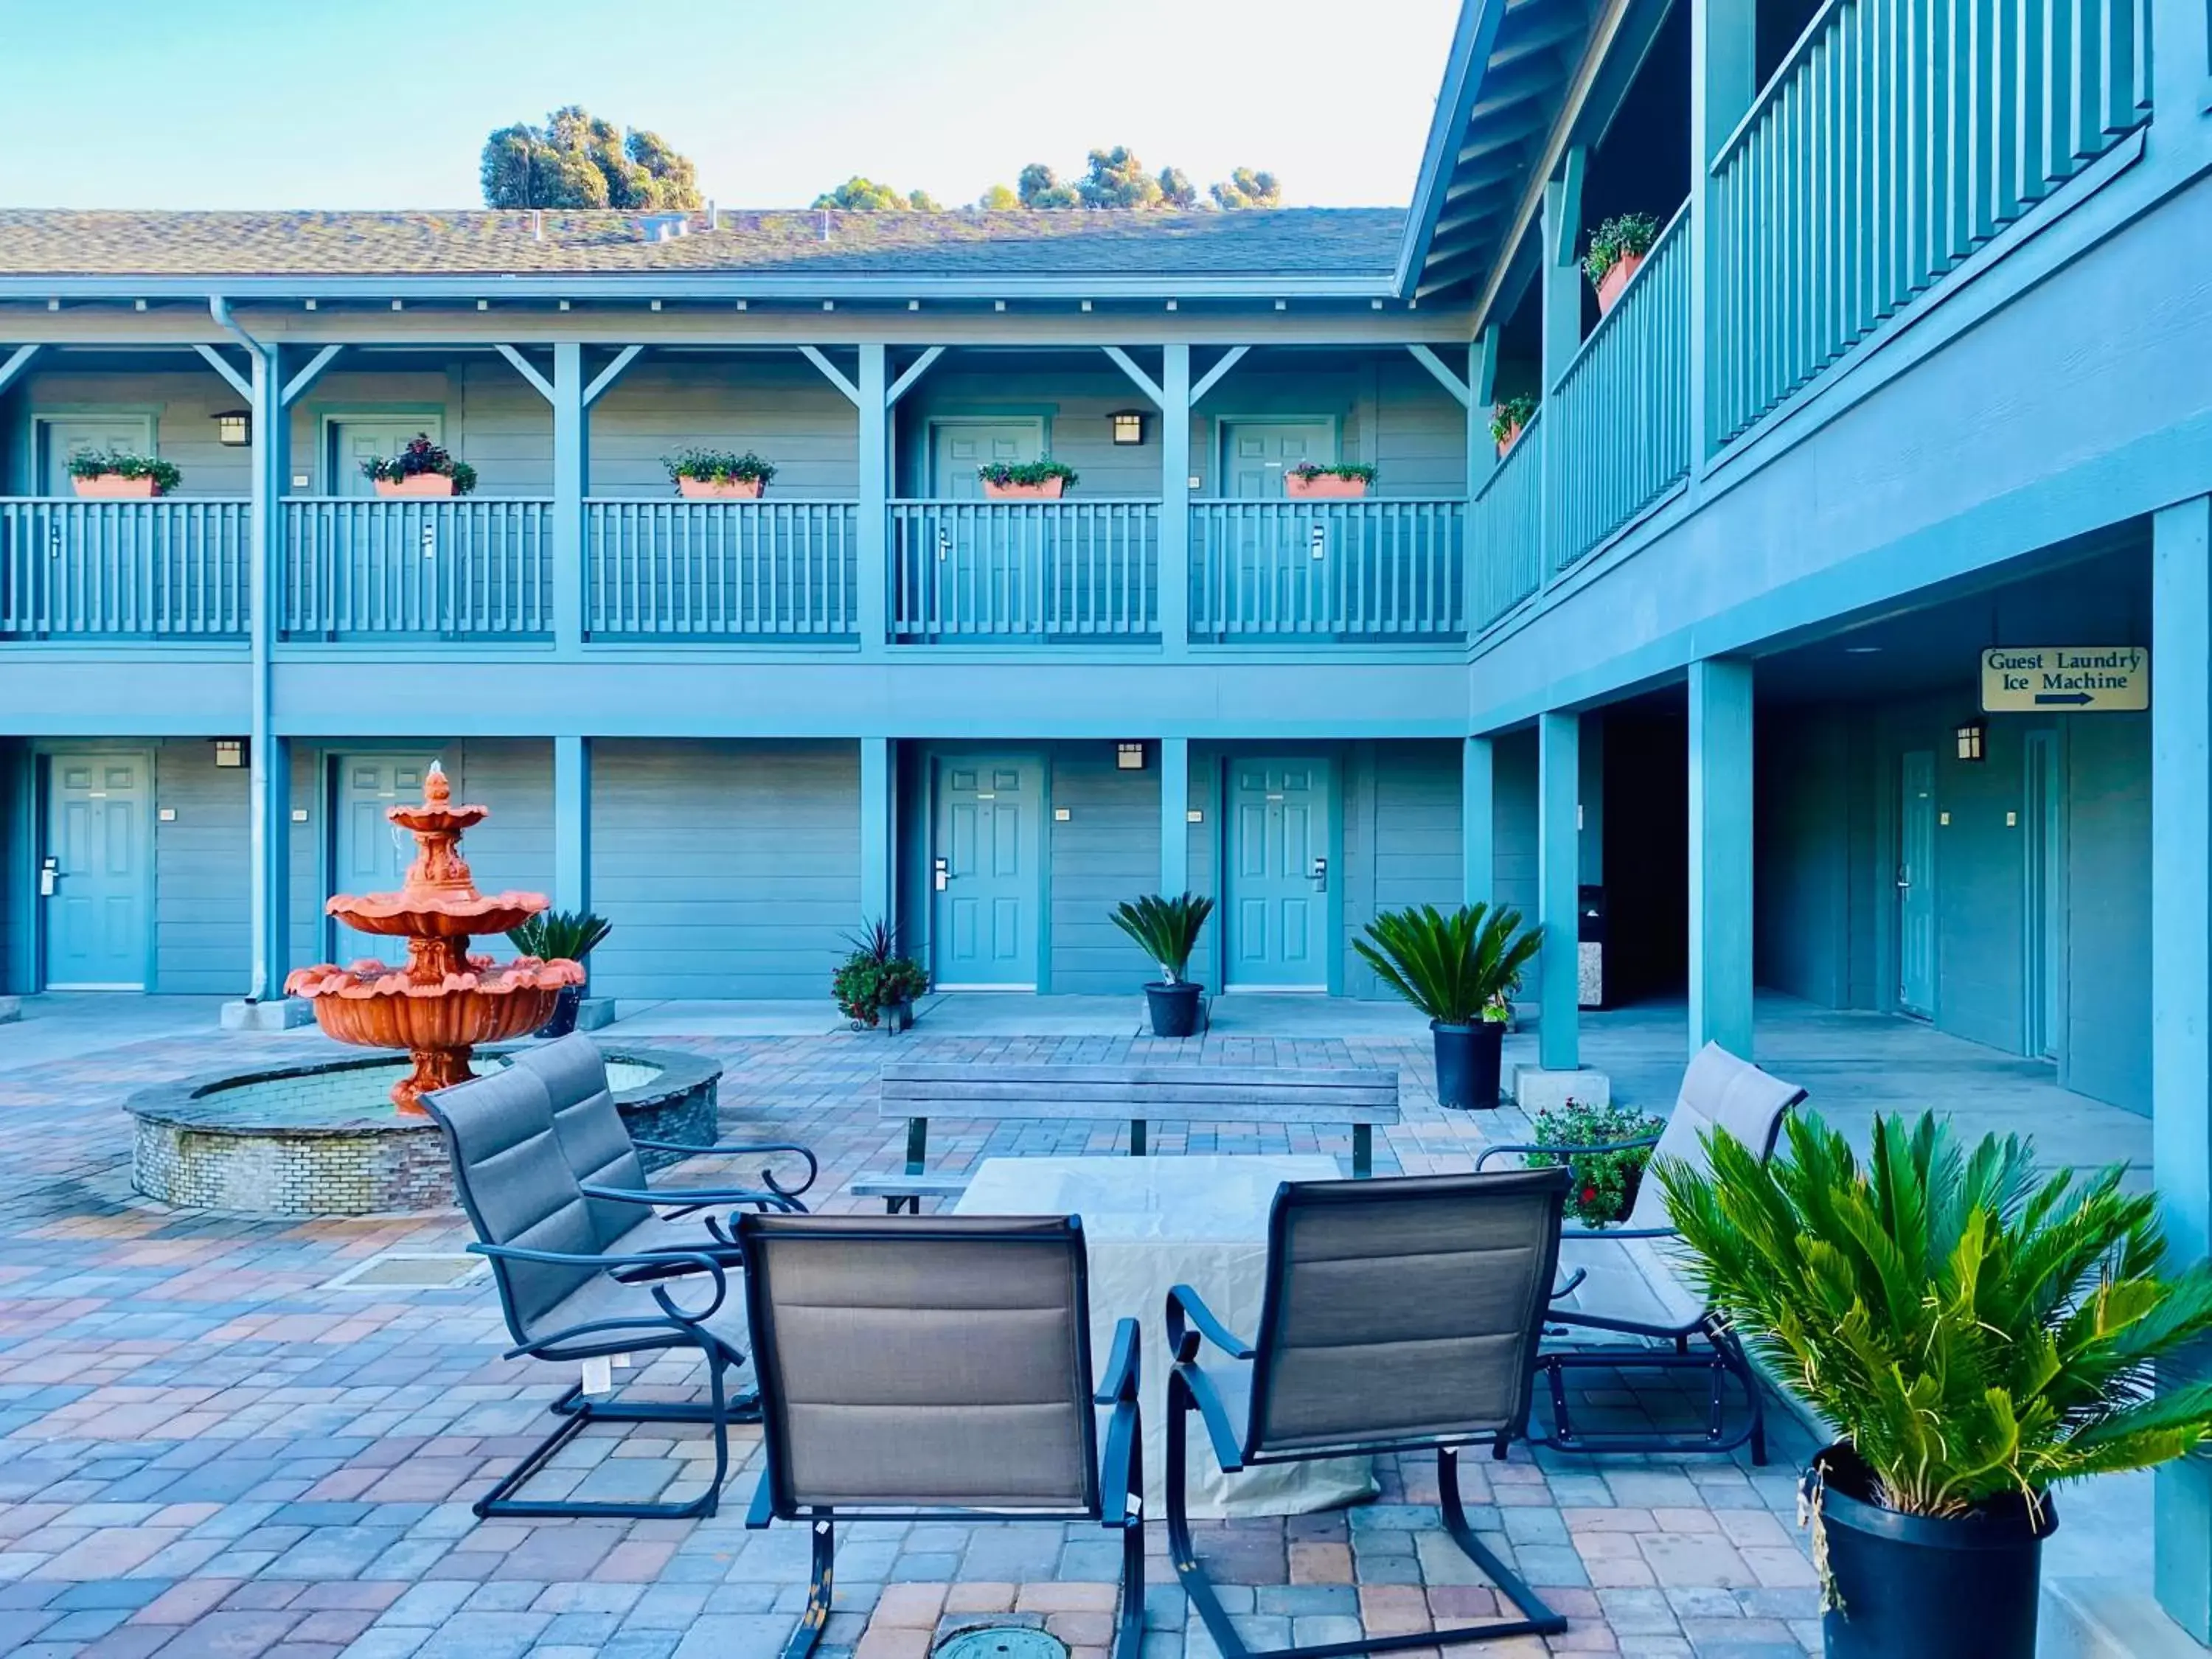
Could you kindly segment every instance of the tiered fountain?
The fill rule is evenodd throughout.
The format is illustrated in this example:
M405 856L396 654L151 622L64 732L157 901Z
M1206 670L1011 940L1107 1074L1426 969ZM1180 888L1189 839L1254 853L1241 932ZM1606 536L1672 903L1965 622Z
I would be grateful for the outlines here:
M374 958L296 969L286 979L286 992L310 1000L323 1032L347 1044L408 1049L415 1066L391 1091L400 1113L427 1115L419 1096L468 1079L473 1046L518 1037L546 1022L562 987L583 983L586 971L574 961L519 957L503 966L467 952L471 935L503 933L550 905L544 894L520 891L480 895L458 847L463 834L489 815L484 806L450 805L450 786L439 763L428 769L422 805L388 808L387 818L412 833L418 849L398 893L334 896L326 912L364 934L408 939L407 963L397 968Z
M331 898L326 910L359 932L409 941L404 966L372 959L298 969L285 988L311 1000L322 1031L350 1045L408 1051L409 1062L386 1054L335 1060L316 1054L143 1089L125 1103L136 1121L132 1184L140 1194L170 1204L288 1218L449 1209L454 1199L443 1137L418 1101L422 1093L467 1079L475 1048L522 1036L544 1022L562 987L583 981L579 963L523 957L501 964L468 952L471 936L502 933L549 905L544 894L478 894L458 847L463 833L488 816L482 805L453 805L442 769L430 768L421 805L392 807L386 817L414 835L418 851L398 893ZM609 1083L625 1122L641 1139L703 1145L716 1139L718 1066L693 1054L604 1044ZM645 1151L646 1169L663 1167L682 1154ZM499 1065L497 1052L476 1059Z

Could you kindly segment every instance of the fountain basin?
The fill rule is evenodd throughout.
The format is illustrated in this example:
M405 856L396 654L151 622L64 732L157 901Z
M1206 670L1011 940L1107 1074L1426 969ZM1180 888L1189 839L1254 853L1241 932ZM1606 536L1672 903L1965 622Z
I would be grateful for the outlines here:
M124 1103L134 1121L133 1186L147 1197L181 1206L290 1218L447 1211L455 1206L446 1146L434 1121L392 1114L389 1091L410 1069L406 1056L385 1054L206 1073L137 1091ZM612 1044L605 1049L610 1081L625 1124L636 1137L705 1146L716 1139L720 1065L690 1052ZM475 1060L479 1073L497 1068L503 1051L478 1049ZM648 1172L678 1162L678 1153L641 1153Z

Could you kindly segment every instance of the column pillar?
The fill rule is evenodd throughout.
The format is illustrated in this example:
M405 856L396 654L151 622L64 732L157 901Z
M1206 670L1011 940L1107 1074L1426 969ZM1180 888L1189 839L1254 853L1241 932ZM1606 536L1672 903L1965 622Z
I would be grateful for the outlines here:
M1188 847L1189 759L1188 738L1162 738L1159 745L1160 796L1160 892L1170 898L1190 890Z
M1753 1054L1753 668L1747 660L1716 659L1691 663L1688 679L1689 947L1689 1048L1693 1054L1710 1040L1747 1060Z
M1160 418L1162 462L1160 520L1158 532L1158 610L1163 654L1170 658L1186 655L1188 648L1190 405L1190 347L1187 341L1173 341L1164 346Z
M553 628L556 652L568 655L580 652L582 642L586 524L584 502L587 491L587 416L581 343L574 340L555 343L552 407L553 429L553 518L550 549Z
M1691 50L1690 285L1688 362L1690 389L1691 464L1693 475L1702 475L1714 447L1709 402L1717 238L1714 217L1708 208L1710 164L1756 97L1756 0L1690 0Z
M1479 736L1467 738L1463 744L1462 807L1462 902L1469 906L1492 904L1495 893L1495 775L1493 740Z
M580 911L590 909L591 750L589 739L580 736L557 736L554 740L553 772L554 801L554 901L557 908Z
M864 924L880 920L896 927L895 818L895 781L891 739L877 737L860 739L860 790L861 872L860 908Z
M1581 198L1586 151L1578 145L1567 150L1559 174L1545 185L1540 238L1539 284L1541 319L1540 404L1547 408L1554 390L1582 344L1583 277L1576 255L1582 219ZM1554 424L1543 448L1540 507L1542 578L1547 583L1568 559L1562 503L1571 485L1569 467L1583 459L1567 454L1564 431Z
M2212 866L2204 831L2212 805L2212 497L2200 497L2162 509L2153 519L2150 1009L2154 1173L2169 1252L2176 1262L2197 1261L2212 1251ZM2158 1600L2169 1615L2199 1642L2212 1642L2212 1463L2196 1455L2161 1465L2155 1473L2154 1582ZM2199 1351L2160 1363L2160 1382L2168 1388L2200 1380L2212 1366Z
M1579 824L1578 821L1579 716L1571 713L1547 713L1539 717L1539 796L1538 807L1539 921L1544 931L1539 958L1540 968L1539 1049L1540 1067L1547 1072L1572 1071L1579 1066L1578 947Z
M280 611L283 503L289 484L289 420L282 400L283 361L282 347L270 343L251 349L252 422L249 561L251 685L248 744L251 969L251 999L279 1000L289 965L289 744L275 733L273 641Z
M859 347L857 581L857 620L862 655L880 657L886 648L889 581L888 505L891 492L888 394L888 352L884 341L864 341Z

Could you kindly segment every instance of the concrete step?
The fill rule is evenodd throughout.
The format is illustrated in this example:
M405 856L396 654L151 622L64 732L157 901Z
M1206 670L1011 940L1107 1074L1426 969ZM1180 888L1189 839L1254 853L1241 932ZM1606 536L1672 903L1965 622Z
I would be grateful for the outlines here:
M2211 1650L2194 1640L2165 1613L2148 1593L2104 1580L2058 1578L2043 1583L2037 1659L2203 1659Z

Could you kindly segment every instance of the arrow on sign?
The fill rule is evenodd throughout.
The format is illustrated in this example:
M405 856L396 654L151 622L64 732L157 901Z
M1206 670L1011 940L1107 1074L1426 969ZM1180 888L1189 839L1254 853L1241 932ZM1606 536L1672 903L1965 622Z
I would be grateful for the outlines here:
M2034 702L2039 705L2064 704L2086 705L2094 701L2093 695L2085 691L2069 694L2036 694Z

